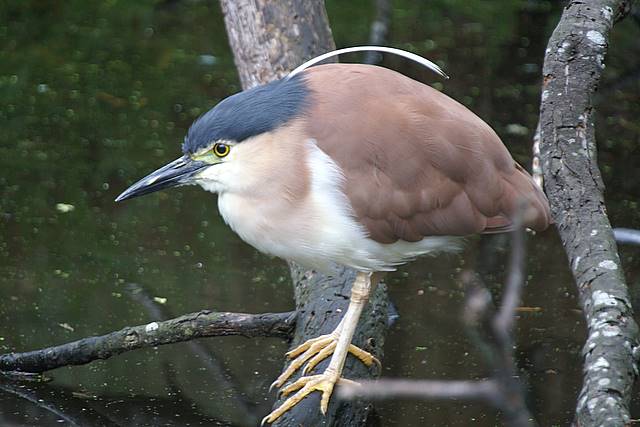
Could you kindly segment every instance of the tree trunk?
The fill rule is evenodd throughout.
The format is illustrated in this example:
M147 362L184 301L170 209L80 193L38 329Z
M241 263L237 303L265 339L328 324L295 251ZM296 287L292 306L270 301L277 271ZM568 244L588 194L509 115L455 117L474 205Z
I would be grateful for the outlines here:
M228 35L242 84L244 89L282 77L306 60L335 49L324 5L321 0L221 0ZM290 264L291 274L295 289L296 306L298 313L295 335L292 347L318 335L329 333L337 326L348 305L351 286L355 277L355 270L339 267L331 277ZM363 425L372 406L363 402L340 402L334 397L331 401L328 414L323 417L319 410L319 393L313 393L276 422L277 425ZM371 352L381 359L387 316L387 301L386 286L379 285L362 316L353 343ZM367 370L361 363L354 363L349 356L342 375L347 378L371 378L380 373ZM328 359L316 367L315 372L322 372L328 363Z
M632 309L611 227L607 217L603 193L604 187L596 159L593 97L603 70L609 34L612 26L628 12L632 1L618 0L570 1L548 43L543 72L544 77L540 121L541 155L545 186L551 205L553 217L563 242L578 289L580 301L588 325L588 337L584 349L584 383L580 394L574 424L580 426L605 425L610 426L627 425L630 421L628 406L632 387L637 376L637 364L639 352L638 328L632 316Z
M285 76L294 68L317 55L336 49L323 1L317 0L220 0L228 36L243 89L247 89Z

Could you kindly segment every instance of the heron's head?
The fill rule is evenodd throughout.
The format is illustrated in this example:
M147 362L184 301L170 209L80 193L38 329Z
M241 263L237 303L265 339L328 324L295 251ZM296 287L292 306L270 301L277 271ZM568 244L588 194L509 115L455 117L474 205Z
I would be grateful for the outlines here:
M189 130L182 146L183 155L179 158L151 173L134 184L117 197L115 201L121 201L171 187L197 184L208 191L222 192L242 184L243 177L250 167L259 167L261 154L259 141L261 136L289 123L303 114L309 93L303 77L299 75L289 79L283 79L238 93L225 99L194 122Z

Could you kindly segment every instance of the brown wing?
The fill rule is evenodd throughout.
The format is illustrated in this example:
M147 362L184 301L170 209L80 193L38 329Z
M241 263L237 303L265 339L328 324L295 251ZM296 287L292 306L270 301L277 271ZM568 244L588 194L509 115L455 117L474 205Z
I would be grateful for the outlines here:
M489 126L464 106L432 88L386 68L357 64L328 64L305 70L305 79L312 92L310 106L305 119L306 132L318 142L319 147L341 167L346 177L344 190L352 205L358 220L365 225L372 239L382 243L391 243L398 240L415 241L431 235L465 235L481 232L497 232L507 230L519 198L528 202L526 226L538 230L546 228L550 221L548 202L531 178L513 159L496 134Z

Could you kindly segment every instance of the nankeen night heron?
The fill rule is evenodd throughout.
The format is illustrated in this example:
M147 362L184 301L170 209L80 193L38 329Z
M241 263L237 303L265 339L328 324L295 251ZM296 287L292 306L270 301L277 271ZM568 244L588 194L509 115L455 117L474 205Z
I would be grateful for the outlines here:
M183 156L145 177L120 195L117 202L172 186L195 184L218 195L218 209L227 224L244 240L260 251L327 272L336 263L358 269L348 309L338 327L330 334L310 340L287 354L293 361L274 383L280 388L296 370L305 365L304 375L323 359L332 356L328 368L320 375L303 376L281 390L286 395L295 393L263 420L271 423L313 391L322 391L321 410L325 413L335 384L343 380L341 374L348 352L369 366L378 362L374 356L350 344L362 310L378 280L376 272L389 271L421 254L456 249L460 236L508 231L518 206L524 204L524 227L543 231L550 224L549 202L528 173L515 162L493 129L464 106L432 88L386 68L359 64L326 64L309 68L311 61L282 79L238 93L224 100L193 123L182 145ZM441 73L435 64L406 52L383 48L418 61Z

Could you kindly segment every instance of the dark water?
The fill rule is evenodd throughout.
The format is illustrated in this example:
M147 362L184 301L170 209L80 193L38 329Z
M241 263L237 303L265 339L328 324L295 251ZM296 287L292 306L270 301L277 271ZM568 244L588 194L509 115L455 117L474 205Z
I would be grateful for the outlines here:
M0 11L0 352L26 351L155 320L153 312L129 291L133 282L168 316L205 309L247 312L288 311L294 306L285 262L261 255L239 240L219 219L214 196L195 188L176 189L117 205L112 199L132 181L179 155L179 144L191 120L239 88L217 3L200 1L155 1L55 2L35 1L3 2ZM251 425L269 411L273 396L266 390L281 368L287 344L277 339L218 338L134 352L86 366L51 371L52 382L44 385L0 383L0 425ZM470 107L494 127L519 161L528 165L530 140L537 121L541 61L548 35L557 21L558 7L545 2L440 0L428 2L396 1L390 44L436 59L453 78L443 84L427 72L395 58L384 64L437 86ZM529 238L528 283L522 305L534 309L521 312L518 321L518 361L531 407L541 425L565 425L571 419L580 382L580 355L584 326L561 245L553 230ZM388 281L400 318L389 337L384 364L384 376L463 379L481 377L487 373L459 322L463 294L458 276L461 269L479 264L479 240L471 239L464 254L420 260L391 275ZM615 226L640 227L639 199L640 132L639 109L640 26L629 19L617 26L598 102L599 158L605 175L609 213ZM499 425L495 410L477 404L404 401L377 405L382 425ZM327 2L337 46L364 44L367 39L373 1ZM640 284L640 249L625 247L621 252L627 277L635 295ZM491 288L498 297L501 285L494 282Z

